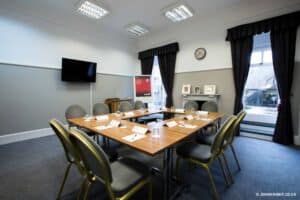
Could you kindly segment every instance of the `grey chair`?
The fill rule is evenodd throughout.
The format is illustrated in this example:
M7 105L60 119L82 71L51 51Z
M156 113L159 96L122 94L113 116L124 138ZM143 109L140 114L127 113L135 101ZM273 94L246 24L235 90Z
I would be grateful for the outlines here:
M199 106L198 107L198 103L194 101L190 100L188 101L184 104L184 109L188 111L197 111Z
M80 117L84 117L88 114L87 113L84 109L84 108L79 105L75 104L70 106L66 109L65 114L65 116L67 120L68 123L68 119L78 118ZM86 130L84 130L88 135L93 137L94 139L94 140L98 141L98 136L93 132ZM72 125L70 124L69 124L70 126Z
M93 115L101 115L110 113L110 111L108 105L104 103L96 103L93 107Z
M234 139L238 132L242 121L246 115L246 111L242 111L238 113L236 117L236 121L234 123L232 127L232 131L231 132L225 140L223 147L223 151L224 151L228 148L230 148L236 163L239 171L241 169L236 153L234 149L233 143ZM197 138L197 142L198 142L202 144L212 145L216 137L216 135L211 135L209 136L201 136Z
M66 181L71 167L73 165L77 166L78 169L81 174L84 175L84 167L81 163L81 161L78 152L70 139L70 135L69 132L64 126L61 122L55 119L52 119L49 123L51 127L60 141L63 147L67 161L67 165L62 183L61 184L58 195L57 194L57 199L60 199Z
M83 199L88 199L89 190L93 184L97 182L101 182L105 187L109 197L111 199L125 200L130 198L134 194L138 191L145 186L148 186L148 199L152 199L152 183L150 174L150 170L147 166L140 162L136 160L129 158L122 158L114 162L110 163L104 151L92 140L83 132L79 130L71 129L71 139L74 143L78 150L82 161L86 169L85 186L84 194Z
M206 102L202 104L201 109L201 110L211 112L218 112L218 104L217 106L216 102L212 101L206 101ZM204 129L202 130L202 134L204 134L211 135L216 133L217 129L217 125L218 124L214 123L209 125Z
M218 194L210 170L210 168L213 163L215 159L218 159L226 184L228 185L227 177L220 157L223 156L222 147L226 135L230 133L231 128L233 124L236 119L234 116L230 116L225 122L218 131L215 139L212 145L200 144L196 142L189 142L183 143L178 146L176 150L177 154L176 167L176 171L177 179L180 180L179 175L179 161L182 159L186 160L191 163L201 167L205 170L208 176L211 188L212 188L214 199L218 199Z
M124 101L120 103L119 106L119 111L122 112L126 112L132 110L134 110L134 108L132 104L127 101Z
M144 103L141 101L137 100L136 102L135 100L135 107L134 105L135 109L142 109L146 108L145 103Z
M203 103L201 107L201 110L211 112L217 112L218 110L218 104L217 106L216 102L212 101L207 101Z
M79 117L83 117L88 113L79 105L75 105L75 104L70 106L66 109L65 114L66 119L78 118Z

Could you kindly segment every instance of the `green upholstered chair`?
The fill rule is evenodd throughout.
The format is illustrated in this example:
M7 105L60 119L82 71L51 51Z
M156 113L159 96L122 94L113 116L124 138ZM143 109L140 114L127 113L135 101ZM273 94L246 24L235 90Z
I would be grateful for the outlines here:
M110 113L110 110L107 104L103 103L96 103L95 105L94 103L93 110L93 115L102 115ZM109 147L109 143L110 143L108 138L106 138L103 136L102 135L103 141L103 145L108 148Z
M74 105L69 106L66 110L65 112L65 116L68 123L68 119L83 117L84 117L88 114L87 113L84 109L84 108L79 105L74 104ZM88 135L93 137L94 140L98 141L99 139L98 140L98 135L97 135L93 132L86 130L84 130ZM70 126L72 125L70 124L69 124Z
M119 109L117 109L121 112L126 112L131 110L135 110L134 109L133 105L129 102L128 101L124 101L119 104Z
M150 170L147 166L140 162L136 160L128 158L122 158L112 163L109 163L107 156L103 150L81 130L71 129L71 139L75 144L79 152L79 154L88 172L86 175L85 183L85 187L83 199L87 199L88 197L89 190L92 184L98 181L104 184L108 193L110 199L121 199L123 200L128 199L135 193L143 187L148 186L149 194L148 198L152 200L152 183L150 175Z
M237 165L238 169L241 170L240 166L236 153L234 149L233 143L235 136L239 130L240 126L240 125L242 121L246 115L246 113L245 111L241 111L237 114L236 119L232 127L232 130L230 134L228 134L227 138L225 138L224 146L223 147L223 151L224 151L228 148L232 149L231 150ZM201 136L197 138L197 142L204 144L211 145L215 139L216 135L211 135L207 136Z
M216 158L218 160L220 165L227 185L228 183L227 178L220 156L222 156L222 145L226 136L230 131L233 124L236 118L232 116L225 121L218 131L215 139L212 145L200 144L194 141L190 142L183 143L177 147L176 151L177 153L176 167L176 171L177 179L180 180L179 175L179 161L182 159L186 160L191 163L197 166L201 167L207 172L209 180L213 193L215 199L218 199L218 194L210 171L210 167Z
M211 112L217 112L218 110L218 104L217 106L216 102L212 101L207 101L203 103L201 107L201 110Z
M93 107L93 115L101 115L110 113L110 111L108 105L104 103L96 103Z
M70 106L66 109L65 114L66 119L70 119L75 118L82 117L86 116L87 112L79 105L75 105L75 104Z
M198 109L198 103L194 101L190 100L188 100L184 105L184 109L187 111L197 111Z
M142 109L146 108L145 103L141 101L137 100L136 102L135 100L135 107L134 105L135 109Z
M66 181L71 167L73 164L76 165L79 171L83 176L84 172L84 168L82 164L78 153L71 140L69 136L70 136L69 132L64 126L62 123L55 119L50 120L50 125L53 130L60 141L63 147L67 161L67 165L62 183L61 184L58 195L57 194L57 199L60 199Z
M218 104L217 106L216 102L212 101L207 101L203 103L201 107L201 110L211 112L218 112ZM209 125L204 129L202 130L202 134L211 135L211 134L215 134L217 130L217 124L215 123L213 123Z

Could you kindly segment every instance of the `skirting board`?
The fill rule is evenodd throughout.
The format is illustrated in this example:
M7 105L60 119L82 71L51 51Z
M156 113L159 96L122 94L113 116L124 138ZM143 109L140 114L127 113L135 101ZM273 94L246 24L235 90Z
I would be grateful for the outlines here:
M296 135L298 136L294 136L294 141L295 145L300 146L300 135Z
M250 133L244 132L240 132L240 135L243 136L249 137L252 138L260 139L265 140L272 141L272 137L271 136L267 136L263 135Z
M272 137L271 136L267 136L263 135L255 134L243 132L241 132L240 135L243 136L250 137L258 139L261 139L265 140L272 141ZM300 136L294 136L294 142L295 146L300 146Z
M53 135L54 133L51 128L43 128L45 129L40 129L28 131L21 132L0 136L0 145L2 145L17 142L32 139L46 136Z

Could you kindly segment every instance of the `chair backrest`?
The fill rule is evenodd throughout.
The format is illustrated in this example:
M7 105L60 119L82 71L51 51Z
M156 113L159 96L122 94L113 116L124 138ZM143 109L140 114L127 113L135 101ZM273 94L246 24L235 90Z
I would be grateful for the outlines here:
M99 115L108 114L110 112L109 109L108 105L104 103L96 103L93 107L93 115Z
M141 101L137 100L136 102L135 100L135 109L142 109L146 108L145 104Z
M218 104L217 106L216 102L212 101L206 101L206 102L202 104L201 109L201 110L206 111L213 112L217 112L218 110Z
M230 132L231 130L231 128L236 119L236 117L234 116L230 116L221 126L218 131L217 130L216 136L211 146L211 153L216 156L217 155L218 155L221 150L221 149L223 146L225 138Z
M73 128L69 131L71 132L71 137L70 137L78 151L82 161L87 170L97 177L100 180L104 183L108 184L112 182L112 175L109 161L106 154L105 153L101 148L101 147L94 142L87 134L80 130Z
M241 111L237 114L236 119L233 125L232 124L232 128L230 134L228 134L228 137L226 139L226 143L230 144L232 143L234 138L237 133L237 131L239 131L240 124L246 115L246 112L242 110L243 111Z
M64 126L61 122L55 119L51 119L49 123L51 127L59 139L63 147L66 157L69 162L75 162L80 172L83 173L84 168L81 163L81 160L79 154L70 138L70 133Z
M70 119L74 118L83 117L87 114L85 110L79 105L72 105L70 106L66 109L65 114L66 119Z
M198 110L198 103L194 101L190 100L188 100L184 105L184 109L186 110L190 110L194 111Z
M120 103L119 106L119 111L124 112L128 111L133 110L133 108L132 104L127 101L124 101Z

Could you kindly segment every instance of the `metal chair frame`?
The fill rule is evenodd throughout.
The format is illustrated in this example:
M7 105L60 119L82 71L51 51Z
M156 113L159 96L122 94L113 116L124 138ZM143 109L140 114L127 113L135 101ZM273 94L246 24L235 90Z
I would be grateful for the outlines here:
M93 173L90 169L86 169L86 177L83 183L83 198L84 200L88 199L88 195L91 185L97 181L98 181L104 184L107 190L110 199L113 200L126 200L128 199L135 193L139 190L146 185L148 186L148 199L151 200L152 198L152 183L151 178L150 176L146 178L130 189L127 193L122 196L118 197L116 197L112 189L111 185L111 181L110 177L108 173L105 173L104 177L102 178L101 178L94 174ZM79 141L84 144L87 149L91 152L96 159L99 164L99 165L104 172L108 172L109 170L104 163L104 161L98 153L96 149L92 144L93 141L88 138L87 138L82 134L80 130L71 129L71 133L72 137L74 137ZM79 150L79 155L83 156L80 152ZM83 161L84 163L84 159L82 159Z
M49 123L51 127L54 131L55 133L58 137L63 147L64 151L67 161L67 166L65 170L64 177L59 190L57 197L57 199L60 199L64 188L65 183L67 179L71 167L74 163L76 165L80 173L80 174L84 175L85 173L85 169L81 162L79 155L77 151L69 137L69 133L67 129L65 129L61 123L57 120L56 119L52 119Z
M176 165L176 174L177 180L181 181L180 180L179 173L179 163L180 159L182 159L186 160L191 163L196 165L199 166L205 170L208 176L211 188L213 193L214 199L218 199L218 195L216 187L214 183L212 175L210 171L210 167L216 158L217 158L221 167L225 180L226 184L228 184L228 182L225 170L219 157L221 155L224 159L224 155L221 149L226 136L226 135L230 133L231 127L233 124L236 118L234 116L230 116L219 130L217 134L218 134L215 141L214 142L211 147L211 152L212 154L208 162L202 162L196 159L187 157L182 157L179 155L177 156ZM226 161L225 164L226 166Z

